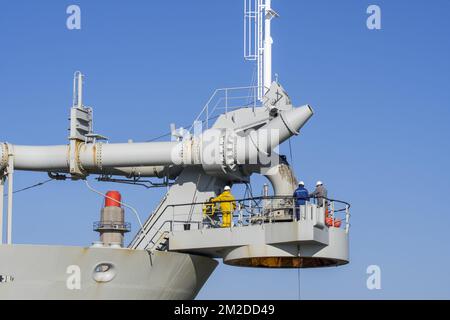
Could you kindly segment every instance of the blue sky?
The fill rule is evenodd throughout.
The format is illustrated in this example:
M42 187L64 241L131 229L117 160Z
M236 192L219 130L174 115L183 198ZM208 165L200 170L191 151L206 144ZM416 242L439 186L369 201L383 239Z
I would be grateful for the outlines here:
M356 299L450 298L450 253L448 200L450 191L449 159L450 117L450 2L445 0L387 1L342 0L288 1L273 0L273 6L282 17L273 22L274 53L273 69L296 105L311 104L316 112L299 137L292 140L294 169L310 188L317 179L325 181L331 197L346 200L352 204L351 263L341 268L300 270L301 298ZM215 88L251 84L253 65L242 60L242 1L199 0L195 1L0 1L0 7L0 140L18 144L64 144L67 140L68 114L72 99L72 75L77 69L86 74L85 103L94 107L96 131L109 137L112 141L147 140L168 132L170 122L182 125L191 123ZM51 182L46 186L16 195L13 239L15 243L88 245L98 237L92 230L92 222L98 219L101 200L80 182ZM200 293L199 299L298 299L298 270L265 270L236 268L220 265ZM93 183L102 190L119 188L127 202L137 207L143 220L160 199L164 190L147 191L140 188ZM372 32L366 28L366 9L371 4L380 5L382 12L382 30ZM66 7L71 4L80 5L82 12L82 30L71 31L66 28ZM382 290L366 289L366 267L375 264L382 269ZM46 179L46 174L17 173L15 187L20 188ZM255 189L259 189L264 180L255 176ZM136 230L137 223L130 213L129 218Z

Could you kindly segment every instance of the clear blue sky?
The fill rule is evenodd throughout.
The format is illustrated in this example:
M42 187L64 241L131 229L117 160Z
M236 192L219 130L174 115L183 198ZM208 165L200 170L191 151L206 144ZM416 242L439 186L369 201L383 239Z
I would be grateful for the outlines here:
M346 200L352 203L351 263L343 268L301 270L301 298L375 299L384 298L450 298L450 242L449 237L450 149L450 2L446 0L389 1L341 0L288 1L274 0L272 5L282 17L273 23L274 51L274 70L296 105L311 104L317 111L300 136L292 140L295 170L311 189L316 179L325 180L331 197ZM18 144L65 144L67 139L68 114L72 99L72 74L77 69L86 74L85 103L94 107L96 131L110 137L111 141L146 140L167 132L171 121L181 125L191 122L215 88L251 84L253 66L242 59L242 1L197 0L193 1L2 1L0 8L0 140ZM80 182L52 182L44 187L18 194L15 202L14 243L88 245L98 237L91 229L92 222L98 219L101 200ZM198 296L211 299L274 298L297 299L297 270L263 270L236 268L220 265ZM120 188L126 201L138 208L144 219L159 200L164 190L155 191L96 183L100 189ZM66 7L71 4L79 4L82 11L82 30L66 30ZM366 267L373 264L380 265L382 272L382 290L369 291L366 287ZM379 4L382 10L382 31L369 31L366 26L368 4ZM45 179L45 174L17 173L15 187L20 188ZM128 219L136 229L137 224L131 214ZM255 178L256 190L264 180Z

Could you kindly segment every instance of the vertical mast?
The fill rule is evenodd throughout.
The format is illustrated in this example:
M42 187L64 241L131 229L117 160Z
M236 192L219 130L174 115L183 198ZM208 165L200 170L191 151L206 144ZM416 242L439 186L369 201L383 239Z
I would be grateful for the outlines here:
M77 71L74 76L73 91L73 107L78 107L76 108L82 109L83 105L82 101L83 87L83 76L81 72Z
M78 74L78 100L77 98L78 104L78 108L82 108L83 106L82 96L83 88L83 77L80 71Z
M6 235L7 241L5 242L9 245L13 244L12 243L12 230L13 208L13 193L14 195L13 186L14 163L14 156L12 152L12 148L11 145L8 149L10 153L9 155L8 168L7 170L8 174L8 197L7 220L7 233Z
M273 40L271 36L271 21L273 17L278 17L278 15L271 7L271 0L244 0L244 59L250 61L256 61L257 71L258 100L262 100L263 96L270 87L272 80L272 48Z
M271 37L271 18L272 20L271 11L271 0L266 0L265 9L265 22L264 46L263 57L264 61L263 66L263 80L264 92L270 87L272 80L272 45L273 41Z

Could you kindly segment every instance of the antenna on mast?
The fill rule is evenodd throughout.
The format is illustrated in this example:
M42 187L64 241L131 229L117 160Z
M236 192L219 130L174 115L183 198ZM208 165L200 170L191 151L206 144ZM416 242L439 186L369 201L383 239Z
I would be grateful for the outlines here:
M82 99L83 87L83 80L84 76L83 75L80 71L76 71L74 75L73 86L73 107L76 107L80 109L83 107Z
M97 140L107 140L107 138L101 135L94 133L93 128L93 109L84 105L83 100L83 82L84 76L80 71L76 71L74 75L73 84L73 103L70 112L69 123L70 121L69 134L70 147L69 152L69 173L75 178L86 177L86 172L78 164L78 152L79 146L83 143L96 143Z
M271 85L272 79L272 48L273 40L271 36L271 22L272 18L280 16L271 8L271 0L244 0L244 59L248 61L256 61L257 65L257 98L261 101L264 95Z

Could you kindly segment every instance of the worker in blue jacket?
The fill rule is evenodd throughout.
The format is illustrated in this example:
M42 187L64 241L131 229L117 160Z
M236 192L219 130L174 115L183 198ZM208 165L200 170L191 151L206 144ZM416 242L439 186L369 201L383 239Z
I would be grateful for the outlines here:
M298 188L295 190L293 195L295 202L296 212L296 216L297 220L300 220L300 207L301 205L305 205L306 201L309 201L309 193L307 189L306 190L305 185L303 181L298 182Z

